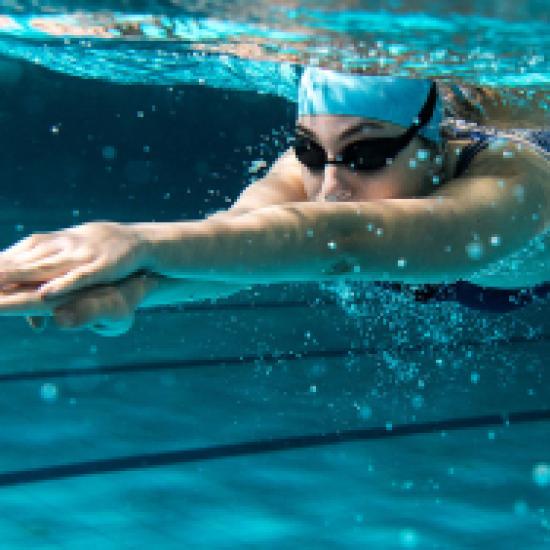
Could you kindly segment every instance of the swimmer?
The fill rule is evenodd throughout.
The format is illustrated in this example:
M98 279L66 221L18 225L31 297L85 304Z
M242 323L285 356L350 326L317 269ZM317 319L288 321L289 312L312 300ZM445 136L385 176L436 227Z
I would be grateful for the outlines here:
M248 186L229 209L202 220L160 223L93 222L50 233L31 235L0 253L0 314L29 316L35 328L41 325L40 317L53 316L61 328L87 328L106 335L123 333L131 327L137 308L227 296L251 285L296 281L324 281L342 278L394 285L422 285L421 298L456 299L465 303L481 288L480 308L490 293L525 294L523 289L548 290L550 249L544 242L550 223L550 163L543 148L523 138L480 131L450 137L442 133L443 104L437 83L424 79L346 74L318 68L307 68L301 77L294 144L273 165L266 176Z

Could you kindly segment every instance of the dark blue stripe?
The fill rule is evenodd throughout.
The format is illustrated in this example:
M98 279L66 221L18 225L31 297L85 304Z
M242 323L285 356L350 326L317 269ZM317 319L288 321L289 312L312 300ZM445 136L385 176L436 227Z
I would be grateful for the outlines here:
M0 383L23 382L34 380L70 379L88 376L183 370L205 367L219 367L224 366L253 364L258 361L269 363L276 363L280 361L297 361L309 359L336 358L348 358L359 357L363 355L376 355L387 348L372 346L370 347L348 347L341 349L305 350L282 353L181 360L162 360L114 365L101 365L85 368L67 368L0 373ZM533 343L543 341L550 341L550 334L538 334L531 337L517 336L512 336L498 340L491 340L501 346ZM482 347L487 344L482 341L464 339L451 343L431 344L429 349L435 351L441 349L447 351L469 347ZM415 353L426 349L426 344L392 345L392 350L401 353Z
M544 409L511 413L507 415L496 414L462 418L455 418L421 423L397 425L390 429L383 427L377 427L317 434L293 436L232 444L156 453L149 453L106 459L85 461L63 465L55 465L0 473L0 486L9 486L56 480L98 474L102 474L219 459L309 448L330 445L355 442L469 429L544 421L550 420L550 409Z

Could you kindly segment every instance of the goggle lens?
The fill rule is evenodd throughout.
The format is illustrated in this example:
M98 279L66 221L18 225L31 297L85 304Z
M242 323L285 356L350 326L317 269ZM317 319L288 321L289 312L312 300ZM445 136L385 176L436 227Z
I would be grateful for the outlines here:
M322 170L328 164L343 165L354 171L371 171L383 168L395 157L399 150L392 139L374 139L362 140L349 145L343 150L341 156L337 160L329 161L325 150L318 144L310 138L298 134L295 139L294 148L296 156L301 163L312 171Z

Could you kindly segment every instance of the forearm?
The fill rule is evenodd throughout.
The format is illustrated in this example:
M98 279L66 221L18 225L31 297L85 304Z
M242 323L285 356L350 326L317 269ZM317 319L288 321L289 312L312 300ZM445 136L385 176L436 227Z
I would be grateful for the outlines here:
M289 281L325 281L340 276L366 280L398 280L408 282L437 279L446 273L450 279L463 272L466 262L461 262L456 253L443 253L442 239L456 240L451 231L457 225L451 221L441 224L444 209L415 199L413 203L406 201L359 203L292 203L259 209L233 218L162 224L139 224L135 227L149 243L150 270L172 277L219 280L230 282L269 283ZM442 226L446 226L448 235L443 235ZM436 255L433 244L439 248Z
M316 212L304 215L310 204L306 203L288 203L290 204L263 208L237 216L229 217L221 216L199 221L166 223L136 224L132 226L148 244L146 269L170 277L225 281L235 283L267 283L283 281L300 281L320 279L331 262L335 252L331 242L322 241L332 233L331 228L322 228L323 220L318 217Z
M484 265L517 249L536 228L534 224L524 222L530 209L524 205L500 210L494 208L490 198L475 197L464 205L453 199L399 199L361 203L294 203L264 208L229 219L208 220L167 224L137 224L134 228L148 243L149 269L164 275L183 278L218 280L243 283L268 283L288 281L320 281L340 276L369 280L395 280L412 283L441 282L466 278ZM491 236L501 234L502 241L498 248L490 245Z

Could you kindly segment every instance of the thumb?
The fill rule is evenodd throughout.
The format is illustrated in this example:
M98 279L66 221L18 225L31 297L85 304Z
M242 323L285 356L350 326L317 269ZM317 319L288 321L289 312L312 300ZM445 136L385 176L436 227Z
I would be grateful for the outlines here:
M125 333L131 328L134 320L134 312L128 309L127 305L118 294L104 294L104 290L95 290L88 293L88 296L63 305L54 309L54 319L59 328L66 329L89 329L103 335L113 335Z

